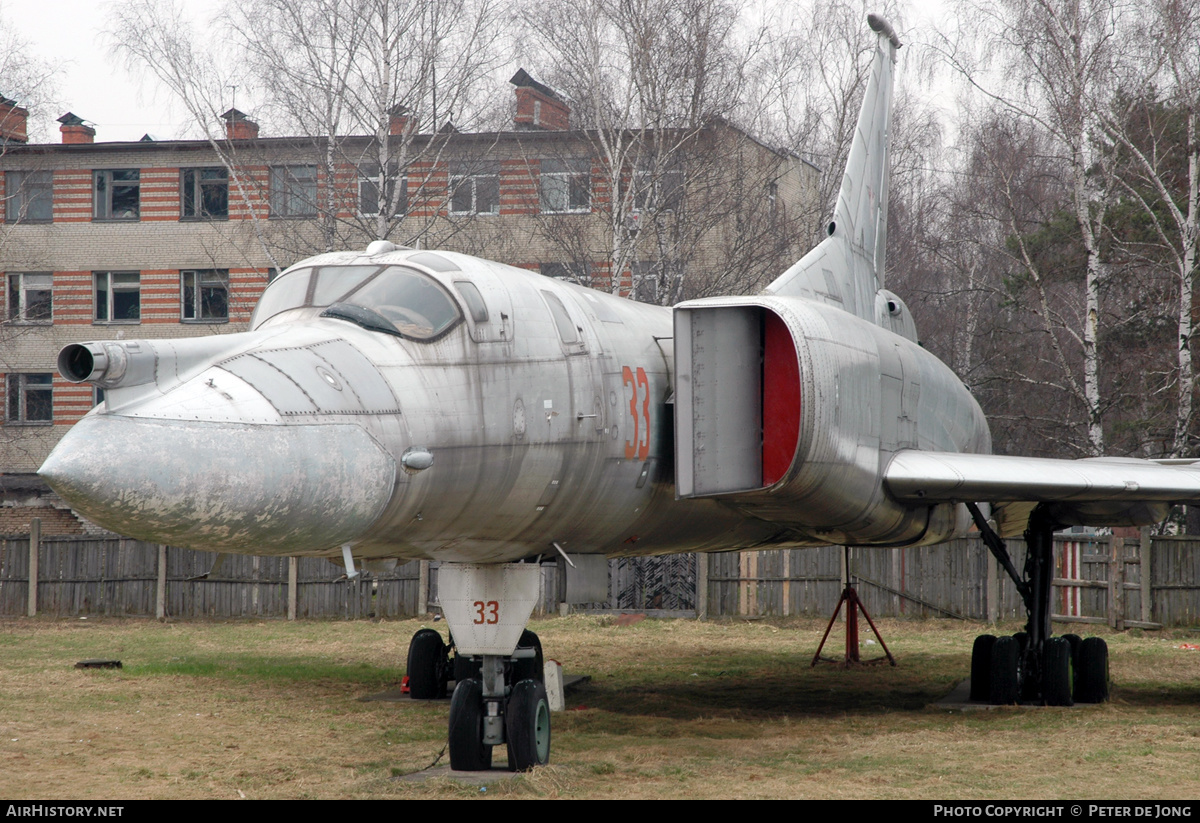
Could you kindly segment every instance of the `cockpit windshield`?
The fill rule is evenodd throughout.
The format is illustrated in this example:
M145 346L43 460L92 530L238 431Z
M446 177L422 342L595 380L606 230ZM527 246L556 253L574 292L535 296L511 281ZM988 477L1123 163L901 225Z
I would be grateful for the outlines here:
M406 266L326 266L300 269L285 274L268 287L255 310L251 325L253 329L269 318L289 309L308 307L328 308L322 315L352 321L372 330L383 331L416 340L433 340L451 328L463 317L458 305L442 287L427 275Z
M431 339L441 335L461 319L461 313L457 305L440 285L427 276L407 267L389 266L358 289L345 297L340 302L372 310L391 322L402 336L420 340Z

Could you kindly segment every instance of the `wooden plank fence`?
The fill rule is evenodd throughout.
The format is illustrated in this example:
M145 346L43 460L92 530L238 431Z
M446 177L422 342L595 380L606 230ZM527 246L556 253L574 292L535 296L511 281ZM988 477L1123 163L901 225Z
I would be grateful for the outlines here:
M324 558L228 556L207 580L216 555L113 537L40 537L36 524L29 537L0 538L0 615L122 615L186 617L395 618L422 614L437 603L437 563L412 562L347 580L342 565ZM633 610L684 616L828 616L835 606L848 573L872 616L924 617L945 616L983 620L1022 618L1024 609L1013 585L978 539L968 538L937 546L894 549L844 549L835 547L609 560L610 594L608 601L572 608L587 610ZM1061 535L1056 538L1055 619L1109 624L1114 627L1200 624L1200 537L1123 538ZM543 563L541 613L556 613L562 562ZM1009 541L1018 570L1025 560L1020 541Z
M851 548L847 565L842 547L729 553L710 556L708 581L701 610L711 615L831 615L848 575L854 580L859 597L873 616L947 616L981 620L1024 618L1024 608L1015 587L978 538L971 537L935 546L891 549ZM1061 535L1055 537L1054 619L1064 622L1105 623L1115 628L1200 624L1200 537L1153 537L1137 538ZM1017 570L1024 568L1024 548L1020 541L1009 541L1008 547Z
M207 579L201 579L212 567L217 555L120 538L39 537L35 528L29 537L0 539L0 614L105 615L197 617L393 618L418 614L420 565L417 561L347 581L343 567L324 558L227 555L218 569ZM31 557L36 557L36 593L29 586ZM36 554L29 549L36 542Z

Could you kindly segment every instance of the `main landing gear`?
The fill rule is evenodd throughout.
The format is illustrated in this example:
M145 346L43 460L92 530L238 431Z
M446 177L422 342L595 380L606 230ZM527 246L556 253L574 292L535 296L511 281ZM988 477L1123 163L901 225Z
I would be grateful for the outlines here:
M1053 532L1058 525L1041 505L1033 511L1024 537L1027 549L1024 576L1018 574L1003 542L986 522L977 506L967 504L985 543L1013 581L1024 602L1028 617L1025 631L1012 636L982 635L976 638L972 652L970 697L972 701L989 702L998 705L1029 702L1053 706L1069 706L1075 703L1097 703L1107 701L1109 692L1108 655L1106 641L1098 637L1083 639L1075 634L1051 637L1051 600L1053 577Z
M544 660L538 635L524 628L537 599L540 570L536 564L513 564L490 566L463 564L442 564L439 573L440 601L451 630L451 645L446 645L437 631L422 628L411 639L408 656L410 693L414 700L445 697L450 679L455 680L450 709L448 740L451 768L459 772L491 769L493 746L506 745L509 770L524 771L549 762L551 736L549 704L544 683Z

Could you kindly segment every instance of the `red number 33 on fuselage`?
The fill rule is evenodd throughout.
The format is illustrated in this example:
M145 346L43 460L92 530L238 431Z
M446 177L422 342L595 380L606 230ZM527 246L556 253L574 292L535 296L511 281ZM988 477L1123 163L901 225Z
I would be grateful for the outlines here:
M650 447L650 389L647 375L643 368L638 367L635 374L631 367L625 366L622 371L623 383L631 388L629 410L632 422L631 436L625 439L625 459L647 460Z

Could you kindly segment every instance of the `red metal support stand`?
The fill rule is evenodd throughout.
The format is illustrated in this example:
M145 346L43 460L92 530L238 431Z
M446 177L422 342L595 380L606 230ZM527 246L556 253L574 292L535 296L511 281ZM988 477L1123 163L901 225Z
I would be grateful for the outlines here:
M895 659L888 649L865 607L859 598L847 572L847 584L840 597L811 665L815 667L818 662L837 663L847 666L873 664L882 662L886 659L893 667L897 665ZM822 658L821 653L843 604L847 607L845 638L845 654L843 660L837 660L833 658ZM860 659L859 648L858 615L860 610L884 651L885 656L864 661ZM844 547L847 571L849 569L848 547Z

